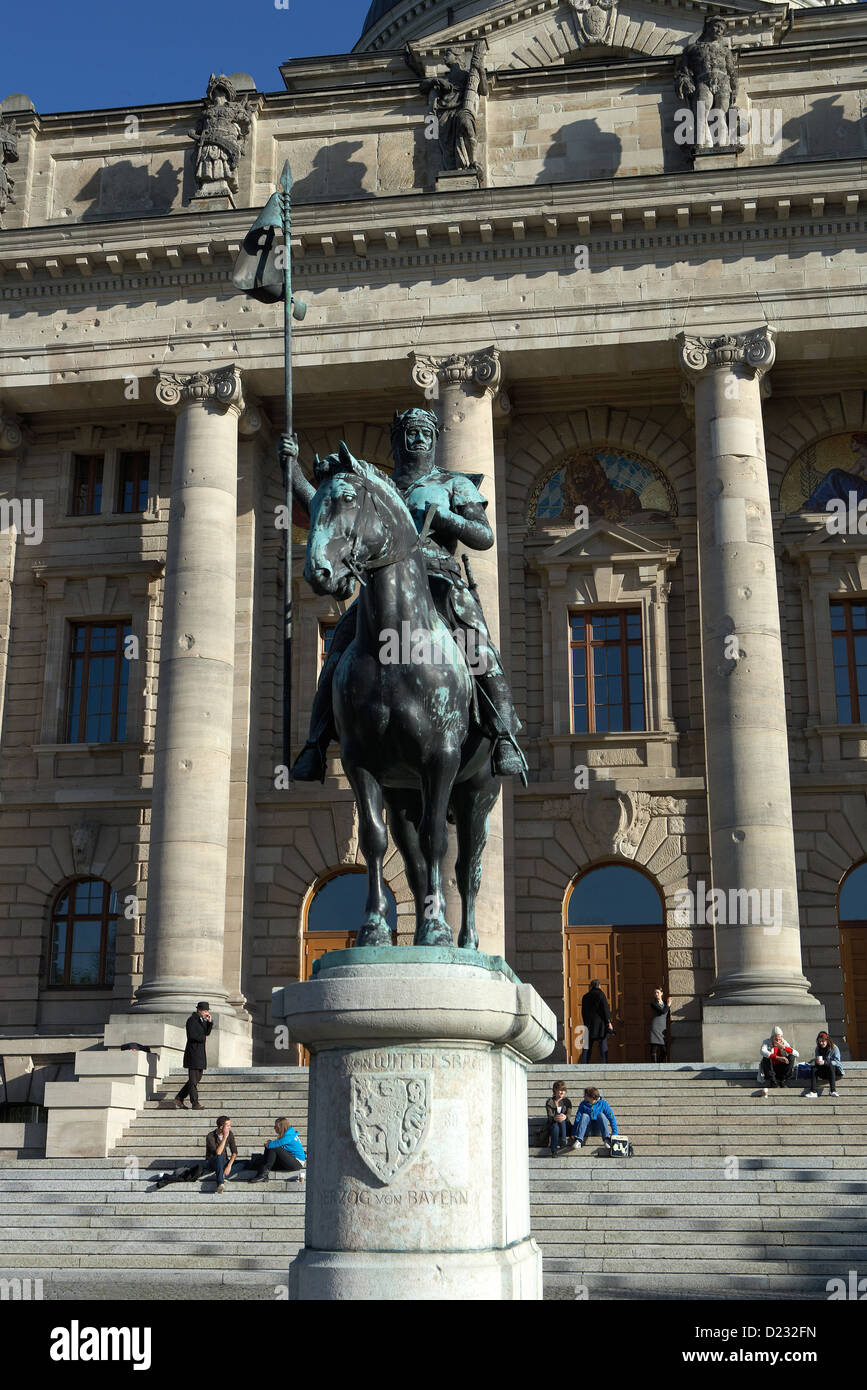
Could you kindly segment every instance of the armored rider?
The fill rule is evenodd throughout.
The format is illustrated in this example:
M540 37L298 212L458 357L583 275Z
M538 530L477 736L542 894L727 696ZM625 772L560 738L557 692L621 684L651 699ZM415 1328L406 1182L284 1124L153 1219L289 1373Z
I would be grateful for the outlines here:
M455 555L458 543L475 550L488 550L495 542L486 514L487 502L466 475L438 468L434 459L439 427L435 416L425 409L414 408L395 414L390 433L395 466L393 477L419 531L431 592L438 611L451 631L461 631L463 652L473 655L468 665L476 683L479 726L492 742L492 772L497 776L525 775L527 765L515 738L521 727L498 653L490 637L481 606L464 577ZM312 710L309 738L291 770L294 779L304 781L325 780L327 746L336 735L332 709L331 685L338 661L355 636L356 610L353 604L341 618L333 632L328 656L320 675ZM307 510L316 490L296 467L294 473L296 498ZM298 456L297 440L281 437L281 460Z

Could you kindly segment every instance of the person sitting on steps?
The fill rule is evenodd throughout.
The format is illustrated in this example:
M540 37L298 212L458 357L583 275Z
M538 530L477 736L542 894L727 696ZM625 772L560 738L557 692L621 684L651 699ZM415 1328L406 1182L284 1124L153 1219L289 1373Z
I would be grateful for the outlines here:
M572 1147L582 1147L588 1132L601 1133L606 1148L610 1148L611 1136L619 1133L616 1118L610 1106L595 1087L587 1087L584 1092L584 1096L578 1108L572 1130Z
M157 1189L161 1189L170 1184L181 1181L199 1181L205 1173L214 1172L216 1177L216 1193L221 1195L224 1190L224 1182L230 1178L237 1156L237 1143L231 1129L231 1121L227 1115L218 1115L215 1129L206 1135L206 1152L205 1159L162 1175L156 1182Z
M808 1098L817 1098L819 1094L818 1086L820 1081L827 1080L830 1084L830 1097L838 1097L837 1082L844 1074L841 1064L841 1055L838 1047L829 1036L827 1032L822 1031L817 1036L814 1056L810 1063L811 1068L812 1086Z
M762 1042L758 1079L765 1082L763 1094L767 1098L769 1087L785 1088L795 1069L795 1061L800 1054L787 1043L780 1028L775 1027L770 1037Z
M526 784L527 763L516 741L521 727L498 652L491 639L484 614L455 557L458 543L481 552L494 546L494 536L485 512L488 504L467 475L438 468L434 460L439 427L435 414L415 407L395 416L390 434L395 463L393 481L401 493L422 538L422 548L434 603L449 630L459 632L478 696L478 724L492 743L491 763L493 776L520 775ZM335 626L314 697L308 740L290 771L294 781L325 781L327 748L336 735L332 706L332 682L339 660L355 636L356 604L351 605ZM297 465L293 470L295 499L306 512L316 491ZM297 437L281 436L280 455L284 469L290 457L298 459Z
M273 1168L297 1176L297 1180L304 1182L306 1155L297 1130L291 1126L288 1117L277 1118L274 1125L276 1138L267 1142L263 1154L252 1160L260 1170L251 1182L267 1181Z
M566 1092L566 1083L560 1080L554 1082L551 1097L546 1102L548 1134L550 1141L550 1150L552 1157L556 1156L559 1148L566 1148L569 1129L569 1116L572 1109L572 1104Z

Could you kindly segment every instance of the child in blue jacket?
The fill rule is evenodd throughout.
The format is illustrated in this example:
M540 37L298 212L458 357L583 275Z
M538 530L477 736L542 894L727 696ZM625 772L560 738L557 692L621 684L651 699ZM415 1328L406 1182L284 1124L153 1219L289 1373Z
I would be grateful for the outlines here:
M572 1143L582 1148L587 1132L601 1133L606 1146L610 1146L611 1135L618 1133L616 1117L608 1104L595 1087L585 1088L583 1099L578 1108L572 1130Z
M306 1155L297 1130L291 1126L288 1117L279 1117L274 1126L277 1137L266 1144L263 1156L255 1160L261 1171L251 1180L255 1182L267 1180L272 1169L276 1167L279 1171L297 1173L298 1180L303 1181Z

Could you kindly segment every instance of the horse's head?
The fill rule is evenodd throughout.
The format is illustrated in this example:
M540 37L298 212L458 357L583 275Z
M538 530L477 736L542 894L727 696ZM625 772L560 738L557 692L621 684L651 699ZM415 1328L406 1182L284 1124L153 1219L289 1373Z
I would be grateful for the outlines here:
M342 600L348 599L360 574L367 568L380 568L415 545L416 534L412 519L399 493L388 477L371 465L353 457L342 441L338 453L317 461L315 474L318 489L310 505L310 523L304 577L317 594L332 594Z

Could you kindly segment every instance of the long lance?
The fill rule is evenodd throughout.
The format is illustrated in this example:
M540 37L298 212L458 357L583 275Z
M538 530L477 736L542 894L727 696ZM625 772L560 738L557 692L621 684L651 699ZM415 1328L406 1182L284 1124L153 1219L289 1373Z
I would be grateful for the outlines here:
M283 764L291 768L292 663L293 610L292 581L294 458L291 453L284 467L284 497L286 510L287 526L284 560L284 612L282 726ZM284 414L286 435L291 438L293 431L292 371L291 217L290 196L293 182L288 158L283 165L279 183L283 237L284 311Z

